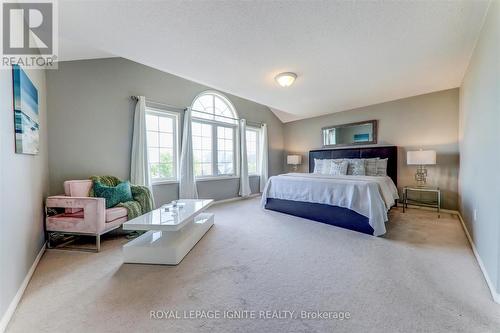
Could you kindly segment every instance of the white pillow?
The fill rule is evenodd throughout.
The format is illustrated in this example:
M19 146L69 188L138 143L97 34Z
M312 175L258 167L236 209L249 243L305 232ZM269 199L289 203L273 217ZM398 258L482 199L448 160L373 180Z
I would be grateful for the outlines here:
M387 176L387 167L388 159L386 158L384 159L380 159L376 161L376 168L377 170L376 175L379 176Z
M330 174L330 169L331 171L332 164L335 160L335 162L343 161L343 159L314 159L314 169L313 173L318 174L323 174L327 175Z
M331 167L329 174L333 176L344 175L348 174L347 173L348 165L349 164L347 160L335 161L337 160L332 160Z
M366 174L365 169L365 163L364 159L345 159L347 160L349 164L348 163L347 175L364 175Z
M314 169L313 173L318 174L325 174L327 169L328 171L330 166L329 162L331 160L323 159L314 159Z
M365 159L365 174L368 176L377 176L377 161L380 159L378 158L368 158L370 159Z

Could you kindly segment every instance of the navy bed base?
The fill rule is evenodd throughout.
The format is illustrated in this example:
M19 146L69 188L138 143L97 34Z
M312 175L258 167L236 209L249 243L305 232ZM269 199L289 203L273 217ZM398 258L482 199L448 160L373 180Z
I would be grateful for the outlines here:
M270 198L268 198L265 207L267 209L284 213L324 223L352 230L371 235L373 235L374 230L369 224L368 218L353 211L346 208L324 204L304 202Z

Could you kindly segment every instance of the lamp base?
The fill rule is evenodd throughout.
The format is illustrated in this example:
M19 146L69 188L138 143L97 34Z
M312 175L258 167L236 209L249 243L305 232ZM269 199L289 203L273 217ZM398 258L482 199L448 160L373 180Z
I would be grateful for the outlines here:
M423 166L421 165L417 167L417 170L415 174L415 179L417 183L417 186L423 187L426 185L427 169Z

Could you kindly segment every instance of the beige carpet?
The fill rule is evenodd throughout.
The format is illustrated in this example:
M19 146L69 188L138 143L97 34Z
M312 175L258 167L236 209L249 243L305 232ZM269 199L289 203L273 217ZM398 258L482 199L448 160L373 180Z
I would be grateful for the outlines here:
M43 257L8 328L7 332L237 332L496 332L500 329L500 306L492 302L489 292L457 218L445 213L439 221L433 212L414 209L405 214L397 210L392 211L388 234L382 239L274 212L260 210L258 198L213 206L217 223L177 267L122 264L121 245L127 241L120 236L104 241L102 253L97 254L50 250ZM244 310L347 311L352 315L350 320L314 319L182 319L150 320L150 311L217 310Z

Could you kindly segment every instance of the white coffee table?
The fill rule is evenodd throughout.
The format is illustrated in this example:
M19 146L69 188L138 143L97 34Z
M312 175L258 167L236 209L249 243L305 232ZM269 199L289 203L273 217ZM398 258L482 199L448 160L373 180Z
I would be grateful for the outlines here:
M175 265L179 263L184 257L196 244L210 228L214 223L214 214L210 213L204 212L213 202L213 200L183 199L176 202L184 207L175 209L170 209L160 208L124 223L122 228L125 230L148 231L123 246L124 263L133 263Z

